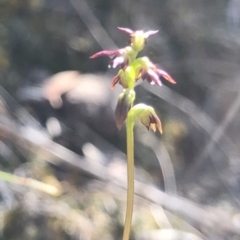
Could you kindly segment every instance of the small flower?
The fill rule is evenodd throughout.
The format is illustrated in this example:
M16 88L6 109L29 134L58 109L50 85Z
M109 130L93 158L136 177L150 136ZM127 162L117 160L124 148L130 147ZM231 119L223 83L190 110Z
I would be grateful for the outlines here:
M124 90L124 92L119 95L117 105L115 111L115 119L118 130L119 128L120 130L123 124L126 119L129 109L131 108L133 103L135 99L135 92L136 91L127 89L128 90Z
M170 82L174 84L176 84L176 83L173 79L168 73L161 69L158 69L156 65L154 65L147 57L143 57L135 60L133 64L137 70L138 71L137 76L138 74L136 81L140 79L141 77L143 80L147 80L151 85L157 85L162 86L162 81L161 83L160 77L161 77Z
M141 121L143 125L145 125L148 130L151 129L152 129L155 133L157 128L162 135L162 128L160 119L159 119L154 110L152 111L154 112L150 111L149 111L144 114L140 117L140 121Z
M137 104L129 110L128 116L128 120L130 121L134 121L138 118L139 118L141 122L148 130L151 129L155 132L157 129L162 135L162 127L161 122L156 113L155 112L154 108L151 107L144 104Z
M141 51L143 48L146 42L146 39L151 36L155 35L158 31L159 30L152 30L145 32L141 30L134 31L132 30L131 29L118 27L118 29L126 33L130 36L130 41L131 45L135 51Z
M136 54L130 46L128 46L126 47L121 49L115 50L105 50L98 52L91 56L90 57L90 58L94 58L102 56L107 56L111 57L110 63L109 63L108 67L111 68L115 68L119 66L123 66L121 67L123 68L136 58Z

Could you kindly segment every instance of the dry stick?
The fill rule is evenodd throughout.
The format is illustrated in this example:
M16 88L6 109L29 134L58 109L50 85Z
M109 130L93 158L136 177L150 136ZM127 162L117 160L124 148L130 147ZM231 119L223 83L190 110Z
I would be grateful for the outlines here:
M12 183L24 186L31 188L47 193L51 195L58 196L61 192L54 186L38 181L34 179L22 177L17 176L3 171L0 171L0 180L6 181Z

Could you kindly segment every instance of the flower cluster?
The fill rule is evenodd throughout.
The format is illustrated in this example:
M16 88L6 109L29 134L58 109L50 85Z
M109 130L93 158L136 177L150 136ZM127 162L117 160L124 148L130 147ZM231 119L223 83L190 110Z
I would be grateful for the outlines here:
M135 116L134 120L139 117L141 121L148 129L151 128L154 132L157 128L161 134L162 132L161 123L155 112L153 108L148 106L144 104L139 104L133 107L133 103L135 99L135 94L134 87L136 82L141 79L148 81L151 85L155 85L162 86L161 78L174 84L176 83L172 77L168 73L163 70L159 68L155 64L150 61L148 57L141 57L137 58L138 53L143 49L146 43L147 38L154 35L159 31L155 30L152 30L145 32L141 30L136 31L126 28L117 28L131 37L130 38L130 45L124 48L119 49L115 50L104 50L94 54L89 58L94 58L102 56L107 56L111 58L109 65L109 67L115 68L120 67L120 68L116 76L114 76L112 80L112 84L111 88L113 89L118 82L124 89L123 93L120 94L117 105L115 113L115 118L117 126L120 129L128 116L129 115ZM138 114L134 114L135 111Z

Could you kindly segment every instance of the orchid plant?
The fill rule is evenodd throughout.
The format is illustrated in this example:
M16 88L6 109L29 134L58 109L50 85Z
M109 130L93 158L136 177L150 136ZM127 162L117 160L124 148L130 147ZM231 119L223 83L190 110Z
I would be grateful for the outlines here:
M111 90L118 82L123 88L123 92L119 95L115 113L115 119L118 130L120 129L126 120L127 140L127 164L128 170L127 199L127 207L124 227L123 240L129 240L132 219L134 199L134 137L133 130L136 119L140 119L143 125L147 127L148 130L151 129L155 132L157 130L162 134L162 127L161 122L156 113L153 107L141 103L134 106L133 105L136 95L134 90L135 84L140 79L145 80L151 84L161 86L162 84L160 77L174 84L176 83L170 75L163 70L158 68L155 64L150 61L148 57L137 57L139 52L144 48L147 38L156 34L159 30L152 30L145 32L141 30L136 31L126 28L118 28L118 29L130 36L130 46L116 50L103 50L91 56L90 58L94 58L102 56L107 56L111 58L109 65L109 67L115 68L119 67L120 68L116 76L113 76Z

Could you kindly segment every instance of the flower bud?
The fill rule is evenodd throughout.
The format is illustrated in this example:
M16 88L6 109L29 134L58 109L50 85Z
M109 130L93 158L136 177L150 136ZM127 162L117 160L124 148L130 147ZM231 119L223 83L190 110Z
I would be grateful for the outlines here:
M119 95L117 104L115 112L115 118L116 124L118 129L121 129L122 126L127 117L128 112L130 108L131 108L133 103L135 99L135 91L133 90L126 89Z

